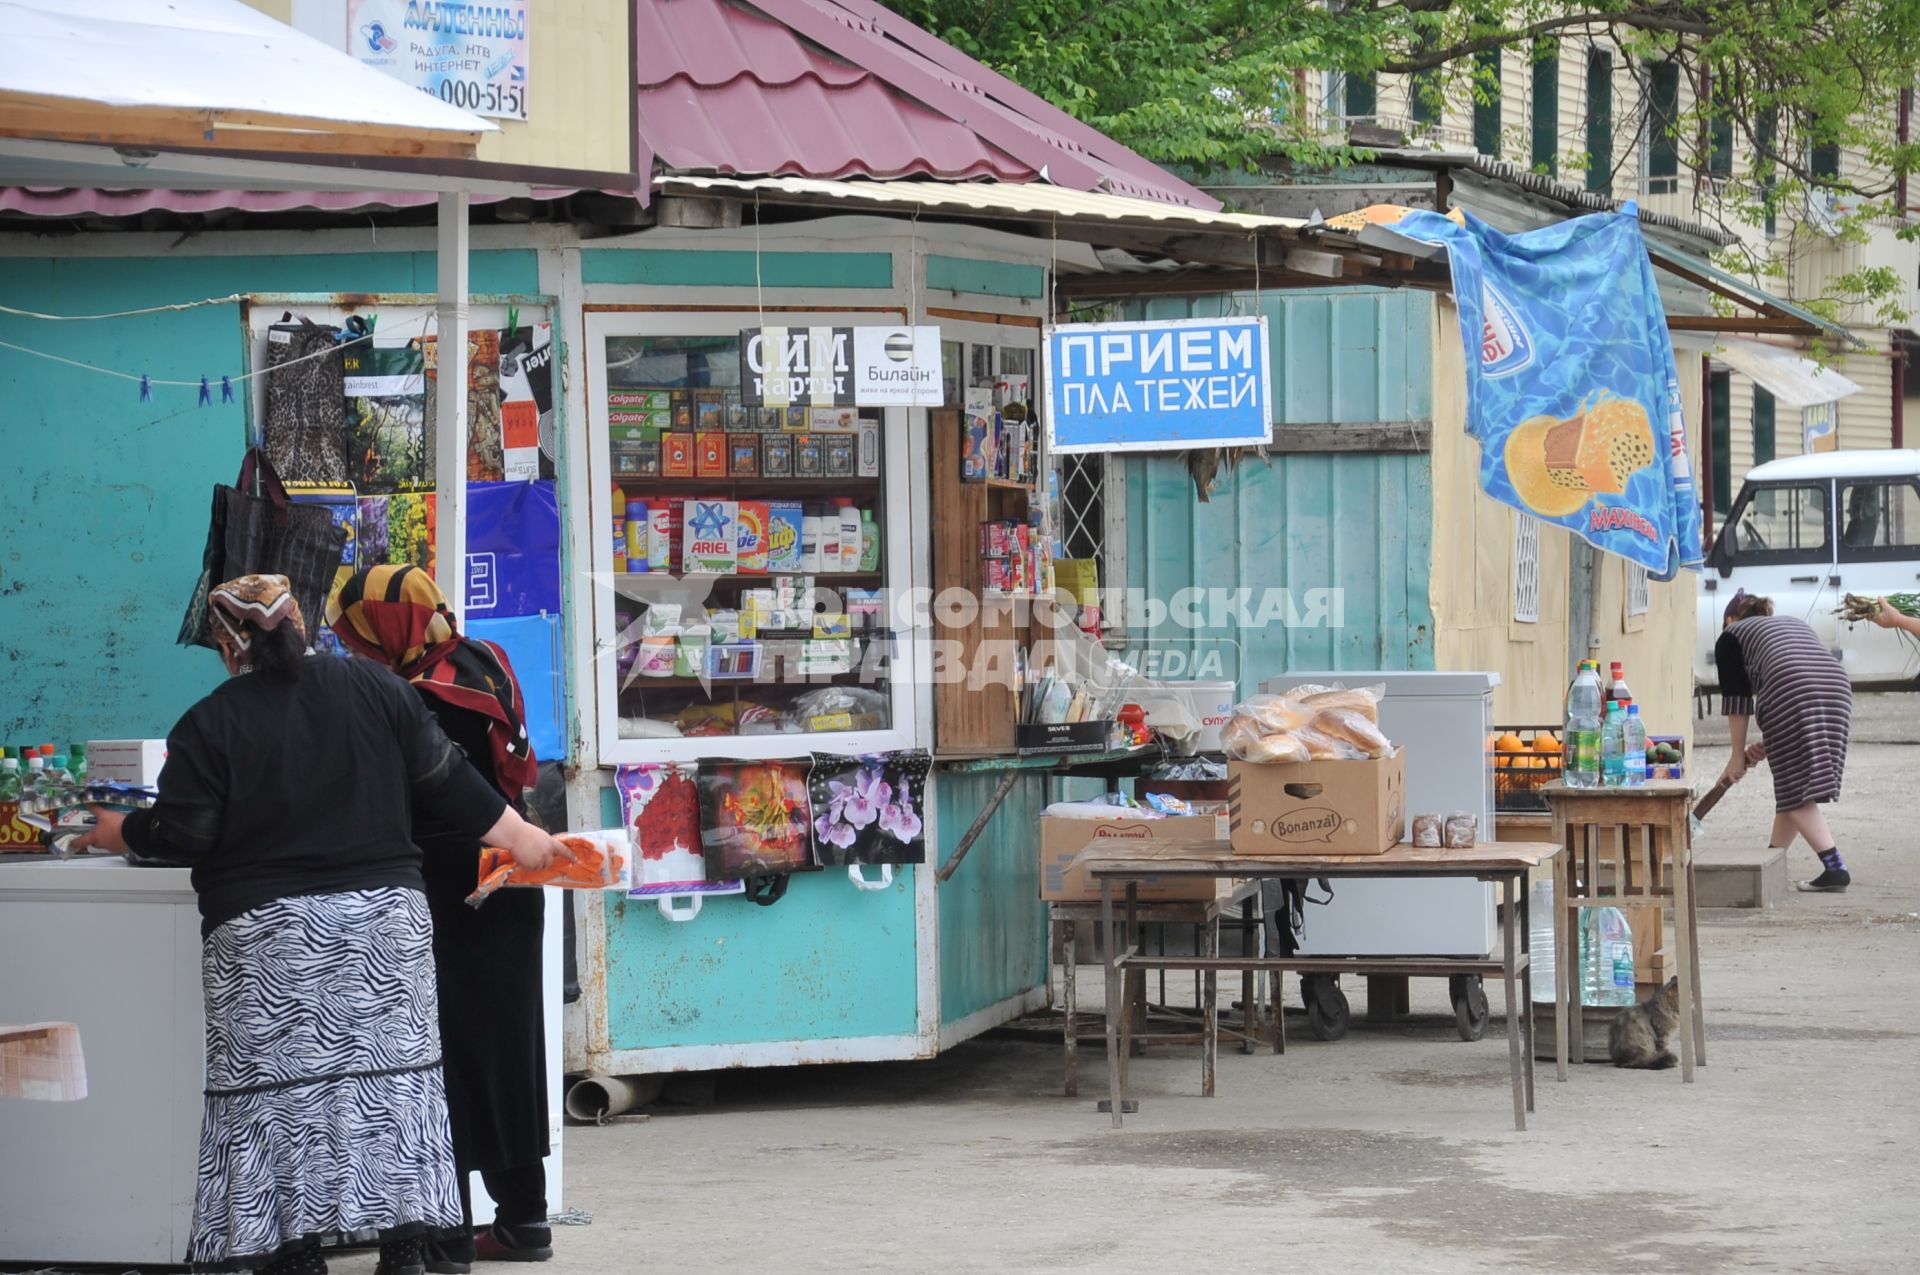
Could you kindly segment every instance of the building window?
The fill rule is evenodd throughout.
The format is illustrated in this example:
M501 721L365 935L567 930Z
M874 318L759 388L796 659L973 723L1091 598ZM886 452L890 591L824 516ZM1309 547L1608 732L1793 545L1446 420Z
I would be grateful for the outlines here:
M1646 616L1650 609L1650 591L1649 576L1645 567L1635 562L1626 562L1626 615L1630 618Z
M1756 147L1753 165L1764 207L1764 233L1769 238L1775 237L1779 231L1776 205L1777 169L1773 154L1776 144L1778 115L1777 108L1770 108L1755 121L1754 128Z
M1677 133L1679 117L1679 66L1671 62L1660 62L1649 66L1647 120L1649 150L1647 191L1652 195L1675 193L1678 188L1679 149Z
M1810 168L1815 178L1827 181L1837 181L1840 170L1840 155L1837 143L1821 143L1812 148Z
M1499 159L1501 152L1502 108L1501 50L1497 48L1483 51L1475 55L1475 78L1472 123L1474 145L1478 154Z
M1441 74L1434 70L1415 72L1411 79L1410 86L1409 116L1413 122L1422 127L1416 132L1422 132L1441 123L1443 103L1443 92Z
M1363 74L1349 74L1344 77L1344 114L1349 118L1371 118L1377 115L1377 77L1371 73Z
M1056 457L1060 497L1059 535L1065 559L1094 562L1098 588L1105 594L1125 588L1126 560L1124 463L1120 457L1095 454L1070 454ZM1102 617L1103 633L1108 646L1124 646L1123 613L1117 610Z
M1588 51L1586 75L1586 189L1605 194L1611 193L1613 166L1613 59L1610 51L1595 48Z
M1537 623L1539 619L1541 586L1540 573L1540 524L1534 517L1515 512L1513 620L1520 623Z
M1553 39L1536 42L1533 54L1531 85L1531 134L1530 161L1533 171L1558 176L1559 82L1559 43Z
M1732 174L1733 142L1733 121L1726 109L1715 102L1717 88L1709 73L1703 72L1704 95L1712 106L1707 125L1708 134L1707 165L1708 176L1717 179L1729 178Z
M1711 399L1710 427L1711 431L1714 493L1714 507L1717 514L1725 515L1731 507L1732 491L1730 387L1731 373L1724 371L1715 371L1710 374L1709 382Z
M1776 455L1776 402L1774 396L1764 388L1755 385L1751 418L1753 447L1753 464L1757 466L1773 460Z

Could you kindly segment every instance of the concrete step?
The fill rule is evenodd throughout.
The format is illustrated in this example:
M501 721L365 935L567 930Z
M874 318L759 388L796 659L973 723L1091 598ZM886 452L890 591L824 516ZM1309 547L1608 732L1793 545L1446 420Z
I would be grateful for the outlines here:
M1782 902L1789 888L1786 850L1763 847L1747 850L1719 849L1696 859L1697 906L1701 908L1770 908Z

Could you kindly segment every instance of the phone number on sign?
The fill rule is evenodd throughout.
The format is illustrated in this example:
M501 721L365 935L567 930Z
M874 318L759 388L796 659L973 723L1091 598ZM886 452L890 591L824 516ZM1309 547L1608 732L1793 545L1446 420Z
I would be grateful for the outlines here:
M484 114L522 119L526 119L525 87L451 78L440 81L437 90L428 90L451 105Z

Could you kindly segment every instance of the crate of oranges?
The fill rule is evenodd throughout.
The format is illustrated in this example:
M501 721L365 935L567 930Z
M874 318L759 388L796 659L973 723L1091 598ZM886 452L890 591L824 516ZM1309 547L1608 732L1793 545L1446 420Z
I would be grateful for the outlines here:
M1490 761L1493 768L1496 810L1516 813L1542 812L1548 809L1542 789L1563 777L1562 742L1554 727L1501 727L1490 739Z

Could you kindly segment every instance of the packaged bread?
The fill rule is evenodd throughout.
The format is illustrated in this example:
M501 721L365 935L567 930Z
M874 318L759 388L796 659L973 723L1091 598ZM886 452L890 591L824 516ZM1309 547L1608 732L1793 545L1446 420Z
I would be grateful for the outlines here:
M1309 760L1309 754L1304 744L1292 734L1284 731L1263 732L1253 717L1235 715L1222 730L1222 747L1227 755L1237 760L1267 764L1302 762Z
M1312 724L1292 733L1306 748L1309 761L1336 761L1361 759L1366 755L1350 741L1317 729Z
M1291 697L1260 693L1235 706L1233 717L1251 719L1262 733L1268 734L1295 730L1307 724L1313 714Z
M1330 709L1345 709L1361 714L1370 722L1378 723L1378 696L1369 689L1319 688L1313 694L1299 695L1301 704L1316 713ZM1301 688L1296 688L1296 695Z
M1358 710L1342 707L1325 708L1315 714L1310 729L1315 732L1349 744L1363 756L1376 759L1393 751L1391 743L1374 722Z

